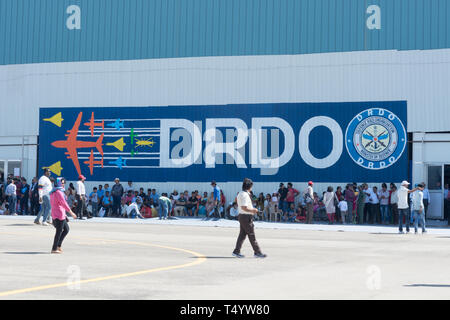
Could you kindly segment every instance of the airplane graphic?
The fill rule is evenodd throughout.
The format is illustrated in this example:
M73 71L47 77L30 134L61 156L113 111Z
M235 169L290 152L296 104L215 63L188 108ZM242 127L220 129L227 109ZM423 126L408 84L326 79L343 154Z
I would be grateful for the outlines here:
M93 174L93 170L95 165L100 165L103 169L104 162L103 156L101 160L95 160L93 152L93 149L91 149L91 153L88 161L83 162L86 164L87 164L90 170L91 177Z
M88 127L89 127L91 132L91 136L94 136L94 131L95 127L102 127L100 128L104 129L104 122L102 119L101 123L95 123L94 114L94 112L92 112L92 115L90 121L86 123L83 124Z
M127 165L126 162L126 158L125 160L120 157L115 161L111 161L108 163L116 166L121 170L123 167Z
M134 138L138 137L138 134L134 132L134 128L131 128L131 135L130 133L131 145L135 144L134 143Z
M103 157L103 148L102 150L104 134L101 135L99 139L95 142L90 142L77 140L77 137L82 117L83 112L80 112L78 116L72 129L67 131L65 135L67 138L67 140L55 141L51 143L52 147L66 149L65 155L66 154L68 159L71 159L76 169L78 174L81 175L81 171L78 156L77 150L80 149L92 148L96 148Z
M120 128L124 128L124 121L120 121L120 119L118 119L113 123L107 124L107 126L115 128L120 131Z

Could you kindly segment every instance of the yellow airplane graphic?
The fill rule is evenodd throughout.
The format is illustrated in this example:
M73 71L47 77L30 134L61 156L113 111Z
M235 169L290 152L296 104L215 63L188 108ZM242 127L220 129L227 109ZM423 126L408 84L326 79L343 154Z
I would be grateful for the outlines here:
M61 162L60 161L48 167L44 167L41 169L47 169L49 170L58 176L61 176L61 173L63 169L61 166Z
M110 146L112 146L116 148L120 151L123 152L125 144L124 141L123 136L122 138L112 143L108 143L105 145Z
M64 119L62 117L62 113L60 112L50 118L44 119L42 120L45 121L50 122L59 127L61 127L61 125Z

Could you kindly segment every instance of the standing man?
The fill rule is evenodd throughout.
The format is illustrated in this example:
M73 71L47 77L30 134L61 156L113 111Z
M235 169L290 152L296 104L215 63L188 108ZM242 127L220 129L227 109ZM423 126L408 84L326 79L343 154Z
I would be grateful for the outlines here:
M233 256L240 258L245 257L240 253L242 245L248 234L249 239L254 251L254 256L257 258L264 258L267 256L262 253L258 244L256 240L254 229L253 218L258 212L253 206L250 194L253 184L252 180L246 178L243 183L242 190L237 196L237 200L239 211L238 219L240 224L240 232L236 244L236 246L233 252Z
M30 186L31 185L27 184L27 180L23 177L21 178L22 184L21 189L20 210L22 215L28 215L28 208L29 210L28 204L29 198Z
M422 229L422 234L426 233L425 224L425 207L423 201L424 195L423 190L425 186L423 184L419 184L418 186L418 190L417 191L413 193L412 204L412 212L414 216L414 224L415 234L419 233L418 232L418 225L420 221Z
M390 194L388 190L387 191L387 187L386 183L382 183L382 188L379 192L380 205L381 215L381 223L384 224L389 224L390 220L389 213L389 202Z
M30 190L30 196L31 211L31 215L36 216L38 216L37 215L39 211L39 201L38 184L37 179L35 176L32 180L32 184Z
M307 214L306 224L311 224L313 220L314 208L314 199L313 182L309 180L308 185L308 186L304 192L304 198L306 206Z
M279 190L278 189L279 199L279 209L284 212L283 213L287 210L286 199L288 193L288 189L285 187L283 183L280 183Z
M425 218L428 211L428 207L430 202L430 195L429 191L424 182L421 183L421 184L423 187L423 198L424 210Z
M213 192L214 210L214 217L213 221L217 221L220 220L220 213L219 208L221 201L221 196L220 189L217 185L216 181L214 179L211 183L211 185L213 188Z
M403 217L405 217L406 228L406 232L409 233L410 226L409 209L408 200L408 196L411 192L412 193L419 189L417 188L410 190L407 188L410 184L410 183L406 181L402 181L400 189L397 191L398 199L399 222L399 233L403 235Z
M16 178L15 178L11 180L6 189L5 194L8 199L9 209L9 214L12 215L17 215L16 211L17 199L17 193L16 195L17 190L16 183L15 185Z
M111 188L111 193L113 200L112 216L118 216L120 217L122 213L121 206L121 200L124 193L124 189L120 182L119 178L115 178L115 185ZM106 186L105 188L105 193L106 191Z
M84 182L87 179L82 175L80 175L78 180L77 183L76 195L77 205L76 209L79 221L80 220L84 220L83 216L85 213L88 219L92 218L92 216L88 213L86 204L86 200L87 200L85 187Z
M38 184L39 203L41 204L41 208L34 222L36 224L40 224L40 218L42 214L43 216L42 225L46 226L49 225L47 219L49 218L51 210L50 197L50 193L53 188L52 183L49 178L51 176L51 172L47 169L44 169L44 175L39 179Z
M297 189L293 188L293 184L289 182L288 185L288 192L286 198L285 198L287 205L286 211L290 208L293 203L295 207L295 197L297 197L300 193Z
M352 184L347 185L347 186L344 198L347 203L347 206L349 221L351 223L353 222L354 212L354 205L356 201L356 196Z

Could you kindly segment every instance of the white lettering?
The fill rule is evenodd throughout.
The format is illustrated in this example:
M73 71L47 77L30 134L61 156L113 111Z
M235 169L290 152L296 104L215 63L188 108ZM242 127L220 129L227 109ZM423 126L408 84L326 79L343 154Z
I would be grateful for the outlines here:
M336 163L342 155L343 145L343 136L342 129L336 121L328 117L319 116L310 119L303 125L300 131L299 144L299 149L302 159L311 167L319 169L324 169L330 167ZM331 131L333 139L332 150L328 156L322 159L318 159L311 154L309 147L309 136L312 130L319 126L325 126Z
M381 10L379 6L377 5L371 5L367 8L366 13L371 15L367 18L366 25L369 30L380 30L381 28Z
M79 6L75 5L69 5L71 6L67 7L66 13L71 15L67 18L66 23L66 25L69 30L80 30L81 28L81 10Z

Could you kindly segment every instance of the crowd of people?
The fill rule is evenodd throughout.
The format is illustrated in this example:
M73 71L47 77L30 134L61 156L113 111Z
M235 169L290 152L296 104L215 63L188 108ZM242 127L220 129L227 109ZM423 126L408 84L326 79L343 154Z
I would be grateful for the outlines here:
M321 193L314 190L314 184L311 180L300 192L290 183L280 183L278 191L271 193L250 193L253 206L259 210L255 220L300 223L326 222L330 224L377 224L382 225L405 224L409 232L409 224L421 222L425 231L425 217L430 199L429 191L424 183L416 185L414 189L409 191L409 196L404 200L404 189L408 187L405 181L398 188L394 183L381 185L381 189L375 186L371 187L367 184L350 183L343 187L329 187ZM75 185L71 183L65 189L65 195L68 205L77 215L79 219L98 217L150 218L169 219L179 216L188 217L200 217L206 220L230 219L237 220L239 212L236 198L229 202L215 181L210 182L213 190L201 192L197 190L180 192L160 193L155 188L135 188L131 180L124 186L118 178L111 184L98 185L87 193L84 185L85 177L81 175ZM41 224L39 217L43 216L42 225L50 224L51 210L49 194L53 187L54 182L49 171L45 170L41 179L33 178L30 185L26 179L9 176L6 184L0 186L0 214L21 215L35 215L35 224ZM450 193L446 192L446 201L450 201Z

